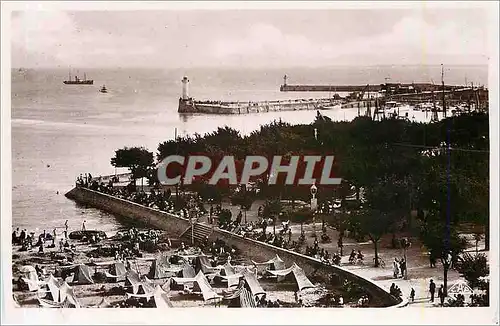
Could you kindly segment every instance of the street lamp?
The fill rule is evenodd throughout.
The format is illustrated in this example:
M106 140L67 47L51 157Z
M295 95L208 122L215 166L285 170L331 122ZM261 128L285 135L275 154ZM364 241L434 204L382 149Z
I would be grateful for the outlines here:
M213 198L209 198L208 201L210 204L209 219L209 223L212 224L213 222L213 200L214 202Z
M311 201L310 207L313 214L313 225L314 235L316 235L315 218L315 212L317 208L317 200L316 196L317 192L317 188L314 183L310 188L310 192L312 196Z
M194 230L193 215L195 215L194 198L191 197L189 201L189 216L191 228L191 243L194 247Z

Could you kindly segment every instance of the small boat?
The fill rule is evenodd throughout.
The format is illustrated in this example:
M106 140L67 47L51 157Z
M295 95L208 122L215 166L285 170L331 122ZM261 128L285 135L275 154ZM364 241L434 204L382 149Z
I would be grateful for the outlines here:
M99 91L99 92L103 93L107 93L108 92L104 84Z

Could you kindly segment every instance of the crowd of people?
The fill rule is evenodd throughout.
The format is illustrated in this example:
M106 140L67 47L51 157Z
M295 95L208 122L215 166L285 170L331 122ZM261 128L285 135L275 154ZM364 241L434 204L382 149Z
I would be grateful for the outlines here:
M352 250L349 257L349 262L350 264L363 263L364 261L364 256L360 249L356 252L355 248L354 250L353 248Z
M320 260L325 264L340 265L342 255L338 252L332 254L319 246L318 238L315 233L313 246L306 245L306 239L303 231L297 240L293 239L289 221L281 222L281 228L276 230L274 219L263 217L263 206L258 207L258 215L260 221L243 222L243 214L241 210L234 219L231 210L223 209L220 204L215 205L211 204L209 210L206 210L201 196L191 194L180 198L185 204L183 208L177 210L170 189L163 191L151 189L149 193L130 187L131 183L126 187L114 187L113 183L119 180L109 177L108 184L104 184L101 177L93 179L89 173L78 178L77 185L87 187L143 205L178 215L184 218L194 217L199 219L205 216L209 224L217 224L219 228L239 235L248 238L263 242L282 248L305 254ZM364 257L360 250L353 250L349 258L350 264L362 263ZM324 226L320 238L322 243L329 242L330 239ZM339 239L339 250L342 251L343 244ZM399 263L400 269L405 267L405 263ZM273 228L272 232L267 229Z
M68 221L66 221L65 225L65 229L58 237L57 231L57 227L53 229L52 233L48 232L45 230L36 237L35 232L28 232L26 228L21 230L18 226L12 233L12 244L20 246L19 251L30 251L35 248L38 248L38 252L43 254L45 248L56 248L56 241L59 236L59 251L62 252L66 250L74 250L75 246L70 244L68 241Z
M394 283L392 283L390 289L389 293L397 298L401 298L402 294L402 292L400 288Z
M318 240L316 234L314 238L315 239L312 247L306 246L305 249L305 254L308 256L315 257L313 258L319 259L324 263L330 265L340 265L341 260L341 256L340 253L334 253L330 255L330 254L327 249L326 251L324 248L320 248L319 245Z

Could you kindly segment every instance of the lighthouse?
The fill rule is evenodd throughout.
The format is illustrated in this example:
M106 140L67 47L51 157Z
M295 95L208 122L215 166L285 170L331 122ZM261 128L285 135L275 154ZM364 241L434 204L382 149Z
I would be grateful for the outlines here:
M188 88L189 86L189 79L185 76L184 76L181 82L182 82L182 99L184 100L188 100L189 98Z

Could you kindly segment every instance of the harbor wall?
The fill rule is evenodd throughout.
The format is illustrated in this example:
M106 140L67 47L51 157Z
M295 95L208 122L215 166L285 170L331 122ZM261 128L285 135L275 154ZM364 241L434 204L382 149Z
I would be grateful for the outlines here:
M230 232L213 227L209 240L223 239L227 244L235 246L244 253L245 257L257 262L266 261L278 255L285 262L287 266L291 266L294 262L302 268L308 276L319 276L327 280L332 274L336 275L341 279L349 280L359 285L372 295L377 306L386 307L399 307L408 304L406 300L400 302L381 287L372 281L357 275L352 272L338 266L325 265L318 260L295 252L280 248L258 241L240 236ZM126 200L81 187L75 187L65 195L68 199L118 215L137 220L163 230L170 236L178 237L190 227L189 220L170 213L151 208Z
M328 99L310 100L285 100L279 101L249 102L233 103L229 105L221 103L220 104L214 103L197 102L192 99L185 100L179 99L178 113L194 113L217 114L243 114L269 112L308 110L318 110L323 109L323 107L331 106L337 103L336 101Z
M358 92L362 91L377 92L383 88L379 85L336 85L338 86L330 85L280 85L280 91L283 92L343 92L354 92L358 91Z
M190 226L189 220L179 217L179 216L141 205L133 202L81 187L76 187L65 194L66 197L79 203L84 204L124 217L137 220L163 230L170 236L178 236Z

